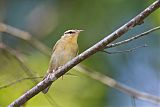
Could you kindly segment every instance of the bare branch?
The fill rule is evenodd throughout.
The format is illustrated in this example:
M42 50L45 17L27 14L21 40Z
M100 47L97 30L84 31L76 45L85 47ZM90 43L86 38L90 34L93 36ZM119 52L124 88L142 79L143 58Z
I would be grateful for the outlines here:
M110 48L115 47L120 45L125 44L139 38L145 36L150 33L160 29L160 26L153 28L149 30L137 35L130 38L116 43L110 44L107 45L106 48Z
M139 46L126 50L119 51L109 52L105 50L102 50L100 51L108 54L116 54L123 53L127 53L135 51L140 48L147 47L148 45L146 43L145 45Z
M23 31L9 25L3 24L5 23L0 23L0 32L5 32L11 34L16 37L20 38L24 40L28 40L26 41L30 40L32 36L27 32Z
M11 103L8 107L18 107L26 102L34 96L36 95L47 87L52 84L52 82L56 80L63 75L69 70L79 63L86 59L100 50L104 49L106 46L107 45L121 36L129 30L137 25L138 25L142 24L143 20L154 11L160 7L160 0L157 0L147 8L138 15L131 20L127 23L115 31L111 34L107 36L103 39L90 48L73 59L56 71L52 73L52 74L42 81L40 82L35 86L20 97ZM160 99L159 98L157 102L155 98L155 101L158 103L160 103ZM130 93L129 89L128 91L127 89L126 92ZM116 87L120 87L122 88L124 87L118 86Z
M111 78L107 76L97 72L91 69L86 67L87 66L77 65L79 66L75 66L74 68L79 71L83 73L96 80L97 80L102 83L108 86L118 90L119 91L134 97L137 98L148 101L158 104L156 103L160 103L160 97L152 95L147 93L141 92L137 90L134 89L122 84Z
M38 77L28 77L20 79L17 80L6 85L0 86L0 89L6 88L10 86L14 85L25 80L35 79L42 78L44 77L42 76Z
M21 39L26 41L31 44L31 45L37 49L41 52L45 54L46 55L50 56L50 51L51 53L50 49L38 40L32 36L28 32L24 31L21 30L6 24L0 22L0 32L4 32L10 34L12 35L10 36L14 36Z

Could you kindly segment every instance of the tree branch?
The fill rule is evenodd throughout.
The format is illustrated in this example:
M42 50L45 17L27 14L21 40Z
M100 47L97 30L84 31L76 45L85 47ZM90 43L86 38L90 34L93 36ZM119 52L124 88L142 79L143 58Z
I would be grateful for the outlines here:
M139 38L145 36L150 33L160 29L160 26L153 28L149 30L137 35L130 38L116 43L110 44L109 44L104 48L110 48L115 47L120 45L125 44Z
M158 104L156 103L160 103L160 97L152 95L147 93L141 92L127 86L122 84L111 78L102 74L90 69L90 68L85 67L84 65L82 66L83 65L80 65L73 67L80 72L81 72L96 80L97 80L102 83L108 86L118 90L119 91L134 97L136 98L140 98L139 99L148 101Z
M157 0L147 8L138 15L135 17L130 21L115 31L111 34L107 36L99 42L97 43L93 46L73 59L56 71L49 76L47 78L40 82L35 86L20 97L11 103L8 107L18 107L26 102L34 96L43 90L50 85L51 85L51 83L63 75L69 70L79 63L86 59L100 50L104 49L106 46L107 45L121 36L129 30L137 25L138 25L142 24L143 20L154 11L160 7L160 0ZM160 100L157 101L160 102ZM119 87L121 86L116 86Z
M23 31L19 29L6 24L0 22L0 32L4 32L10 34L12 35L10 36L14 36L21 39L26 41L31 44L31 45L37 49L41 52L45 54L46 55L50 56L50 49L42 43L32 36L31 35L31 34L25 31Z
M149 46L146 44L139 46L129 49L120 51L117 51L109 52L105 50L102 50L100 51L108 54L116 54L123 53L127 53L132 52L137 50L135 49L143 48Z

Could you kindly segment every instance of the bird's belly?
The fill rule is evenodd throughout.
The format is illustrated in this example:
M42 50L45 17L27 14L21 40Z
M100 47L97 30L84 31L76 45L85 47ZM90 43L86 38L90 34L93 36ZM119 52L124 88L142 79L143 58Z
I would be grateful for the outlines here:
M62 52L59 56L59 62L58 60L59 66L65 65L64 64L66 63L72 59L73 58L75 57L71 54L73 53L66 52Z
M75 57L77 55L75 53L68 51L70 52L66 51L62 51L59 53L55 53L52 55L52 59L51 64L52 62L52 67L53 69L57 69L58 67L62 66Z

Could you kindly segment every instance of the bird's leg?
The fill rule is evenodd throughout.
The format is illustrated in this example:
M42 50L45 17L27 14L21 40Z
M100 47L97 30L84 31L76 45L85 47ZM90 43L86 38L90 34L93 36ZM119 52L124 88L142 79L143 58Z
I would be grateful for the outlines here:
M63 66L59 66L58 69L61 69L62 67ZM62 81L63 79L63 74L62 76Z
M54 71L48 73L47 77L51 78L51 74L56 70L52 70Z

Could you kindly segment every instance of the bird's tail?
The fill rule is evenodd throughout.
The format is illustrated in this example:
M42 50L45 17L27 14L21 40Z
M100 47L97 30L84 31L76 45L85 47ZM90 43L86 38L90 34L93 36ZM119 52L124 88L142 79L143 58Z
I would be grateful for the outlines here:
M51 85L49 86L43 90L42 91L43 94L46 94L48 91Z

